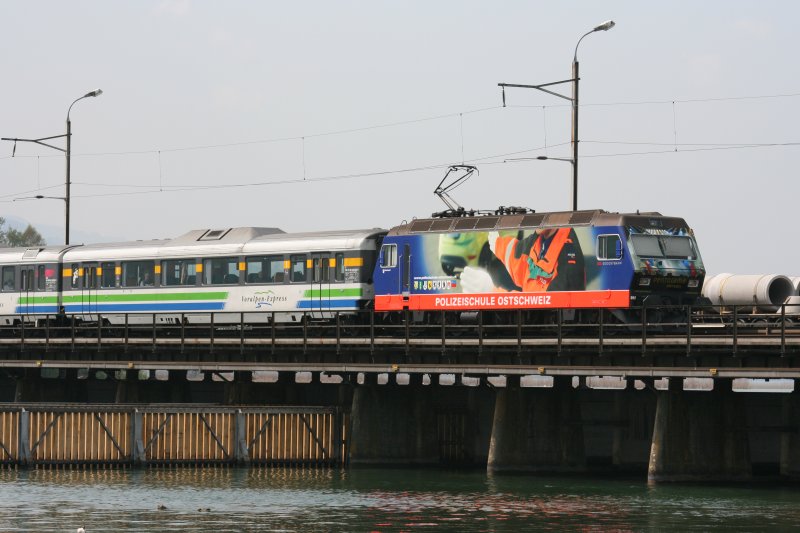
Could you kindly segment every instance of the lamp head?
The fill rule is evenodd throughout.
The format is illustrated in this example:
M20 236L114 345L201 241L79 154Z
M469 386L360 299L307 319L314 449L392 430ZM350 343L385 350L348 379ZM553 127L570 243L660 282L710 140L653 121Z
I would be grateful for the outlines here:
M104 93L103 92L102 89L97 89L95 90L90 92L84 95L84 99L86 97L95 97L99 96Z
M595 31L607 31L614 27L616 23L612 20L608 20L597 26L592 30Z

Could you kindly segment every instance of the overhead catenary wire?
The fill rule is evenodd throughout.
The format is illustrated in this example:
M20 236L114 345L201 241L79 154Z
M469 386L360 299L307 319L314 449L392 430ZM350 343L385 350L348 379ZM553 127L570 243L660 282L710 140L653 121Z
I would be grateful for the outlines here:
M509 105L505 105L478 108L450 113L392 122L382 123L360 127L299 135L233 142L168 148L105 152L72 153L70 157L91 157L152 154L158 152L175 152L214 149L292 141L296 141L306 138L322 137L349 134L377 129L394 127L455 117L461 115L481 113L506 108L539 108L543 109L552 108L571 107L571 104L531 105ZM800 92L795 93L787 93L722 97L709 97L662 100L627 101L588 103L581 103L579 107L612 106L663 105L681 103L696 103L800 97ZM0 160L10 159L14 157L22 158L39 156L23 155L21 156L0 156ZM46 158L57 157L64 157L57 154L48 154L41 156Z

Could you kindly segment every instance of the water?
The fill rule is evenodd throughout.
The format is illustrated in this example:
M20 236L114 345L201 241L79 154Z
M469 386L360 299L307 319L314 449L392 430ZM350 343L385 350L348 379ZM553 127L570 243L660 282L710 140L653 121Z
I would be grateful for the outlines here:
M639 479L622 479L507 475L488 475L483 471L467 472L431 470L352 469L348 470L207 468L158 470L65 470L0 471L0 531L72 532L84 525L88 533L119 531L153 532L326 531L475 531L500 532L581 530L586 531L626 531L659 530L688 531L790 529L800 524L800 487L767 484L711 486L669 485L650 487Z

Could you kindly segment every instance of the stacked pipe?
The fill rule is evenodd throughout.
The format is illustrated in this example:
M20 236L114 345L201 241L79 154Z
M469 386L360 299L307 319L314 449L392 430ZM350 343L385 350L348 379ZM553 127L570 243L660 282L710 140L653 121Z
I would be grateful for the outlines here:
M791 279L786 276L774 274L752 275L742 275L727 273L723 273L712 276L707 276L703 284L702 295L710 300L714 306L751 306L754 312L758 311L772 313L779 311L784 303L787 303L786 314L800 315L800 294L797 289L800 284L800 277Z

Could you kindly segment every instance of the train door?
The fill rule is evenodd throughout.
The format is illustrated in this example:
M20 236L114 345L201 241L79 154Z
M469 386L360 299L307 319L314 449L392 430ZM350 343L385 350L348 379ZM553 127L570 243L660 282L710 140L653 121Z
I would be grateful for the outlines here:
M20 267L20 299L21 297L20 307L27 320L34 313L34 297L35 277L36 267L33 265L24 265Z
M81 301L81 310L84 320L93 322L98 320L97 314L98 312L97 292L99 284L99 267L97 263L84 263L82 268Z
M411 264L411 259L410 244L404 244L401 260L401 292L404 300L407 300L410 294Z
M330 254L326 252L316 252L311 254L312 262L312 281L311 300L312 318L325 318L327 315L322 311L330 311ZM330 316L330 312L326 314Z

